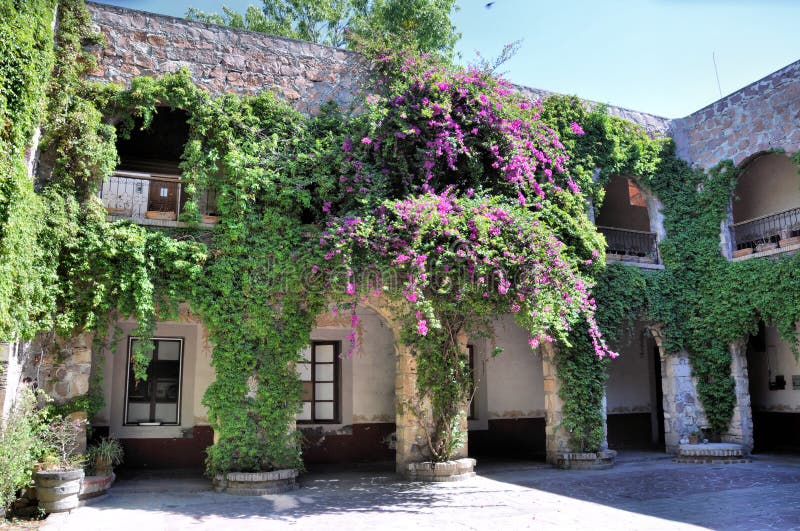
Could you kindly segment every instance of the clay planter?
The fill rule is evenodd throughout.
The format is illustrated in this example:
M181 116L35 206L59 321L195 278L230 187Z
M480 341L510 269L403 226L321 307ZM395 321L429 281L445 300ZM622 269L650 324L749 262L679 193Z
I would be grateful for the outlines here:
M794 245L800 244L800 236L797 236L793 237L781 238L779 242L780 247L786 247Z
M216 475L213 480L214 487L217 492L223 492L236 495L261 496L267 494L277 494L294 489L296 485L297 469L284 469L275 471L250 473L246 472L232 472Z
M463 458L458 460L439 462L425 462L409 463L406 472L405 477L412 481L441 482L460 481L475 476L474 468L476 464L476 460L471 458Z
M127 208L108 207L106 208L108 215L115 216L131 216L131 209Z
M101 496L105 494L115 480L115 476L112 471L108 473L104 474L84 477L78 496L79 500L84 500Z
M735 250L733 253L733 258L737 258L750 255L753 253L753 248L742 248L744 249Z
M756 245L755 252L759 253L762 252L776 249L778 246L778 244L774 242L770 242L772 243L764 243Z
M174 212L147 211L146 211L145 216L148 219L173 221L177 220L177 214Z
M48 513L62 512L77 508L79 501L79 495L84 474L82 468L77 470L41 471L36 472L35 479L39 507Z
M571 452L558 454L557 459L556 466L561 469L578 470L603 470L613 468L617 452L612 450L603 450L596 452Z

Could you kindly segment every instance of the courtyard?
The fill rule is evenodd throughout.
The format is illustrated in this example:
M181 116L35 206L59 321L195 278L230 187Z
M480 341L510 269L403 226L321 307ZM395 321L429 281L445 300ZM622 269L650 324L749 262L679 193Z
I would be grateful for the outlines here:
M562 471L538 462L479 462L476 477L462 482L433 484L401 482L389 467L364 466L315 470L301 477L300 488L285 494L256 497L240 497L212 492L208 481L186 474L158 472L123 475L105 498L67 513L49 515L42 530L140 529L150 531L165 529L349 529L729 529L733 530L800 529L800 458L793 456L756 456L750 464L702 465L677 464L664 454L622 453L615 468L604 471Z

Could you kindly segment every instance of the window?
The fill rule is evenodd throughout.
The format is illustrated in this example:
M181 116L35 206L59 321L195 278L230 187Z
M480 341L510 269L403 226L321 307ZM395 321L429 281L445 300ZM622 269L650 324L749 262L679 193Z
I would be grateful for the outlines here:
M140 338L130 337L128 348L128 378L126 390L125 413L124 424L129 425L176 425L180 423L181 375L183 338L153 338L154 349L146 355L151 359L147 372L147 380L136 381L131 363L131 357L137 344L140 342Z
M334 423L339 421L338 392L339 384L339 360L340 344L336 342L312 342L311 346L304 349L301 353L302 362L297 363L297 370L302 382L302 407L297 417L298 422L315 423Z

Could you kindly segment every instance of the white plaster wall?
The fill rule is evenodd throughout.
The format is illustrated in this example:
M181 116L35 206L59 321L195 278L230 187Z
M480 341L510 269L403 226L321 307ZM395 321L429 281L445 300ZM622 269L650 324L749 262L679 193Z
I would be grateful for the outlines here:
M733 206L733 218L736 223L762 216L800 207L800 177L795 166L786 154L777 153L762 156L751 162L739 177L735 191L735 196Z
M149 196L149 181L123 177L111 176L108 180L103 183L101 195L104 206L114 209L125 210L124 215L134 217L144 217L147 208L147 204Z
M359 323L361 344L349 361L353 366L353 423L395 422L395 358L394 341L392 333L373 309L359 308L357 312L359 316Z
M630 205L628 186L628 178L624 176L612 176L605 188L605 197L595 220L596 225L624 229L636 230L646 232L651 230L651 226L647 207Z
M125 389L128 369L127 360L128 338L137 324L132 321L123 321L118 323L122 332L119 341L103 352L105 358L104 373L104 388L105 406L95 417L93 421L95 425L109 427L111 438L178 438L184 436L185 431L197 425L208 425L207 410L201 403L202 397L207 387L214 380L214 373L210 363L211 349L204 329L200 323L193 319L187 319L188 322L158 322L155 332L155 337L182 337L184 341L184 349L182 369L180 424L176 426L124 426Z
M317 428L326 432L338 432L345 431L354 423L395 422L395 353L392 333L377 314L371 309L359 306L356 312L359 318L357 330L357 348L349 358L340 359L340 424L301 424L302 429ZM326 313L318 317L317 324L311 335L312 340L341 342L341 350L344 354L350 346L347 337L351 331L351 315Z
M650 412L652 408L652 398L651 393L654 371L651 348L646 338L637 327L636 333L631 336L626 337L622 345L618 350L620 356L608 363L608 379L606 383L607 409L607 414L635 413Z
M500 347L504 350L497 358L488 358L485 364L486 398L489 419L507 419L533 417L545 417L545 412L542 363L540 354L531 350L526 332L515 324L512 316L503 316L497 320L495 327L495 336L491 345ZM485 353L490 354L493 348L489 348Z
M773 326L765 327L767 353L751 353L748 357L748 369L750 384L752 408L757 411L800 412L800 390L794 390L792 384L792 375L800 375L800 363L795 359L790 346L780 338L777 329ZM769 371L770 367L772 380L776 375L783 374L786 380L786 388L782 390L769 390L768 384L770 377Z

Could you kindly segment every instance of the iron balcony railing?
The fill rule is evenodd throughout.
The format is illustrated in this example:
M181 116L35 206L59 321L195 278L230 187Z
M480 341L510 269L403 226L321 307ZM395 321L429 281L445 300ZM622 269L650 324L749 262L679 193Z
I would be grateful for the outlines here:
M598 231L605 236L607 243L607 248L606 252L608 258L616 258L621 260L648 263L659 263L657 240L655 233L616 228L601 226L597 226Z
M175 175L144 173L118 170L113 173L100 189L99 195L110 216L126 218L142 222L146 220L159 220L171 222L177 221L187 199L184 193L180 176ZM212 190L203 191L199 199L199 209L203 217L202 221L208 223L217 222L216 209L216 192Z
M796 242L788 239L800 236L800 207L781 212L735 223L731 227L737 250L751 248L756 248L780 242L780 240Z

